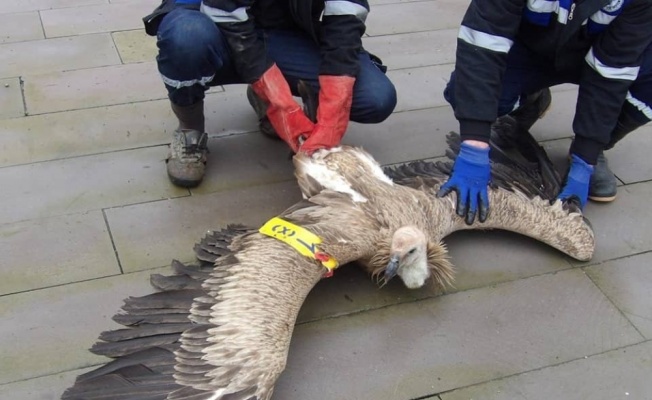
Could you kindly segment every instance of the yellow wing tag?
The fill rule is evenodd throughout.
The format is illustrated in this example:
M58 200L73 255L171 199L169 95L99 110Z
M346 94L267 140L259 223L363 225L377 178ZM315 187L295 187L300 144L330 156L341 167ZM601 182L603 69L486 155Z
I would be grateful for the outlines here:
M278 217L274 217L265 223L259 230L260 233L277 239L284 242L292 247L304 256L320 261L324 267L328 269L329 275L340 264L331 256L319 250L318 245L322 242L321 238L304 228L282 219Z

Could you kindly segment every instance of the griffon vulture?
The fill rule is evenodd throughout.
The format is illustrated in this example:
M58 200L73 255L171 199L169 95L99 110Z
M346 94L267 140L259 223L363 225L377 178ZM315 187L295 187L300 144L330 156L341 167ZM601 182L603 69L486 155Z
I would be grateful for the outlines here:
M441 240L454 231L466 229L503 229L532 237L580 260L590 260L595 246L591 228L573 204L552 203L560 183L545 154L526 131L521 136L497 135L492 143L493 172L490 193L491 211L486 222L468 226L455 212L455 194L439 199L435 194L450 172L451 162L415 162L383 171L369 154L360 149L345 146L320 151L311 158L301 154L294 157L297 178L305 199L286 210L266 228L268 234L235 226L210 233L196 248L198 259L211 261L207 266L192 268L174 262L175 275L168 277L154 275L151 282L161 292L138 298L129 298L115 319L127 328L101 333L99 342L90 350L115 359L106 365L78 377L76 383L64 393L63 399L198 400L267 400L271 398L275 383L284 369L295 322L299 309L313 286L334 266L359 261L370 274L387 280L397 274L408 287L419 287L430 279L445 285L452 280L452 268ZM282 240L302 239L308 254ZM459 137L451 135L448 142L454 154L459 146ZM513 133L513 127L507 120L501 130Z

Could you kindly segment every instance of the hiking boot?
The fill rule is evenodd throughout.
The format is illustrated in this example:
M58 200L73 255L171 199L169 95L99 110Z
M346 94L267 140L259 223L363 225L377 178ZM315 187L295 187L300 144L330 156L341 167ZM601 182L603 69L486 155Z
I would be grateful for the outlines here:
M530 131L529 130L538 119L542 118L551 105L552 96L549 87L528 95L524 103L518 108L508 114L514 118L522 129Z
M609 169L608 162L603 152L600 152L590 180L589 189L589 199L598 202L610 202L615 200L617 192L617 182L613 172Z
M247 93L247 98L250 104L254 110L258 118L259 122L259 129L261 133L268 137L276 140L280 140L280 138L271 124L269 119L266 114L267 108L268 107L264 100L257 95L254 91L251 85L248 85L246 95Z
M189 188L197 186L201 181L204 176L208 150L207 147L207 133L189 129L177 129L174 133L168 157L166 160L168 175L172 183L178 186Z

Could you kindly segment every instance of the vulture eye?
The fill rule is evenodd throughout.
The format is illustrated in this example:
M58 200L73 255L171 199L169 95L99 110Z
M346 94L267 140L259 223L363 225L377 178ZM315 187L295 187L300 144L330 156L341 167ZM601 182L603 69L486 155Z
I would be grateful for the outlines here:
M416 249L417 248L411 248L413 249L409 250L407 254L410 255L414 253L415 253Z

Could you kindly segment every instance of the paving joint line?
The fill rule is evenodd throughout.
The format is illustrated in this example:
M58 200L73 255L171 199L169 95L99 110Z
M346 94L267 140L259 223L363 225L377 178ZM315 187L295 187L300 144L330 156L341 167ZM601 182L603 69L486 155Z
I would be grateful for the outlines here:
M440 396L444 394L452 393L452 392L486 384L492 382L496 382L505 380L514 377L535 372L549 368L553 368L570 363L602 355L613 351L617 351L644 344L652 341L648 339L645 339L639 342L630 344L623 346L610 349L597 353L583 356L573 359L536 368L531 370L523 371L509 375L493 379L483 381L436 393L431 394L424 397L420 397L410 400L420 400L428 398L428 396Z
M69 285L74 285L76 284L90 282L98 280L114 278L124 276L128 276L134 274L148 271L152 271L156 269L165 268L170 268L170 265L161 266L151 267L140 270L130 272L126 272L122 274L113 274L85 279L69 282L58 284L35 288L27 290L22 291L3 294L0 295L0 299L7 296L23 294L29 293L56 288ZM120 310L116 310L117 313Z
M123 59L122 56L121 52L119 50L117 43L115 42L115 38L113 34L114 33L113 31L108 33L111 39L111 41L116 52L119 60L120 60L120 65L124 65L126 64Z
M620 314L640 336L644 339L646 339L646 337L624 312L615 302L602 288L588 272L583 267L582 269L586 276L592 283L600 292ZM636 255L630 255L630 256L619 258L621 259L628 258ZM651 251L647 251L642 253L636 254L638 255L648 253ZM598 265L606 264L606 262L597 264ZM608 261L613 261L612 259Z
M309 319L296 324L296 326L318 322L323 320L334 319L347 316L350 316L397 306L419 302L432 300L440 297L452 295L459 293L463 293L474 290L484 289L531 279L573 270L580 270L586 275L584 268L592 267L598 265L641 254L652 252L652 250L639 253L623 256L586 265L576 265L572 264L571 260L565 259L569 267L541 273L498 282L489 283L483 286L471 287L462 290L458 290L444 293L429 295L419 298L408 299L394 303L382 305L378 307L372 307L346 312L330 315L320 318ZM644 338L646 336L640 335Z
M108 210L120 208L133 206L142 204L146 204L163 201L168 201L176 199L180 199L184 198L191 197L191 192L185 195L181 195L173 197L167 197L156 199L146 200L138 202L132 203L122 204L100 208L94 209L86 209L78 210L73 212L49 215L43 217L29 218L18 220L6 222L1 222L0 226L10 225L14 224L40 220L45 219L57 218L89 213L90 212Z
M102 209L101 211L107 230L111 243L115 257L116 261L117 261L120 273L120 275L124 275L124 271L116 245L106 213L106 209Z
M23 111L23 118L29 116L26 99L24 87L25 82L24 81L22 76L18 77L19 82L19 86L22 99ZM18 117L18 118L22 118L22 117Z
M86 157L90 157L109 154L122 152L139 150L152 148L166 146L170 144L166 142L167 143L160 143L127 148L121 149L112 150L101 152L78 155L74 155L66 157L59 158L47 159L36 161L18 164L0 166L0 170L1 169L26 166L45 163L75 159Z
M317 318L306 320L296 324L297 326L317 322L324 320L334 319L347 316L351 316L364 313L402 305L432 300L441 297L453 295L460 293L503 285L525 280L568 271L581 268L568 263L568 268L565 268L533 275L518 278L499 282L489 283L483 286L471 287L462 290L458 290L449 292L429 295L423 297L408 299L390 304L385 304L378 307L373 307L335 314L326 316L321 318Z

